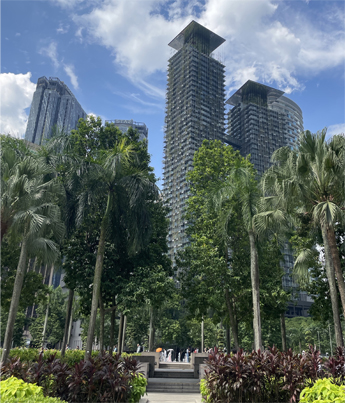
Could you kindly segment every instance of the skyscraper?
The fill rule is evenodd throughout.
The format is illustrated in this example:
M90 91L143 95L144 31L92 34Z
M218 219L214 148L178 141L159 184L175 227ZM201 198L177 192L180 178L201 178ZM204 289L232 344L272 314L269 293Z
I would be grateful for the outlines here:
M212 57L212 52L226 40L194 21L189 24L168 45L178 51L169 59L166 107L163 173L164 182L163 189L163 196L171 210L168 216L170 220L168 239L170 257L174 260L174 254L188 243L185 231L187 224L183 217L185 210L185 203L189 193L186 177L187 172L192 168L193 156L195 152L201 145L204 139L224 139L224 116L225 110L224 65Z
M45 76L38 79L38 80L31 107L25 135L25 140L40 145L46 140L51 137L53 127L55 126L64 132L68 133L72 130L77 128L79 118L86 118L87 115L78 102L75 97L66 84L57 78L51 77L48 80Z
M240 149L243 156L251 154L251 161L260 175L270 166L271 156L276 149L288 145L290 146L297 140L299 132L303 131L303 121L302 112L296 103L284 96L284 92L253 81L249 80L227 100L227 103L234 106L229 112L228 119L228 135L229 142L236 141L235 147Z
M145 139L148 139L148 129L145 123L132 121L134 120L133 119L129 120L121 120L118 119L114 120L109 120L105 122L108 123L112 123L117 127L124 133L126 133L129 128L132 127L132 128L137 130L139 134L139 140L141 141Z
M228 115L228 143L239 149L243 156L251 154L251 161L260 175L271 165L271 156L276 149L285 146L292 146L297 141L299 133L303 131L303 121L302 112L298 105L288 98L283 96L284 92L249 80L228 99L227 103L233 106ZM292 279L292 272L294 263L291 249L287 243L283 249L284 259L283 266L285 273L283 280L283 288L292 290L293 295L288 307L287 316L306 316L313 300L304 292L300 292Z

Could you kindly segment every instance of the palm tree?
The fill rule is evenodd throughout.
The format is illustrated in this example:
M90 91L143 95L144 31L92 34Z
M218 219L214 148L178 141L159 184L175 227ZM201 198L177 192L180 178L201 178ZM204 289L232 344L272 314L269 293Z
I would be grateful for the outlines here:
M2 206L5 205L10 219L10 230L21 236L21 249L13 291L6 330L3 348L2 362L6 361L11 347L14 325L18 309L20 295L22 288L28 257L36 257L48 263L53 263L59 254L57 243L62 239L64 232L64 226L60 218L60 209L57 201L65 196L63 189L56 178L45 180L52 173L50 168L38 160L36 156L28 152L27 155L16 155L12 164L6 164L6 176L2 176ZM4 145L2 151L2 166L7 159L6 154L11 152Z
M215 195L216 208L223 213L219 217L219 221L220 227L226 227L233 214L232 202L225 202L230 200L235 201L240 207L243 224L248 234L250 245L250 261L253 309L254 350L262 349L261 319L260 308L259 275L257 240L258 234L256 228L254 219L258 212L258 209L260 197L258 185L255 179L255 173L252 167L246 167L236 166L231 170L229 175Z
M137 158L133 144L127 144L127 139L121 139L112 149L105 151L98 161L90 165L84 177L83 191L79 196L79 202L77 214L77 219L81 220L86 210L87 203L93 203L101 197L106 197L106 207L102 217L100 228L100 236L98 246L93 284L93 290L90 319L87 338L85 358L89 358L91 354L100 295L101 280L106 239L112 231L116 239L116 232L121 222L126 222L126 230L132 251L138 250L142 246L143 242L149 231L149 218L145 203L148 193L157 193L156 185L150 180L149 176L145 170L140 169L140 162Z
M281 206L288 214L296 215L296 212L304 214L311 213L314 223L321 228L325 252L325 265L330 291L337 346L343 346L340 322L335 276L336 273L344 314L345 316L345 285L340 263L339 254L335 241L334 225L338 222L344 220L345 194L344 178L345 156L345 138L337 135L328 145L325 140L326 129L314 135L307 131L301 134L298 146L292 149L285 147L279 149L273 154L272 159L275 163L265 174L263 182L265 191L276 196ZM306 264L310 251L305 251L296 259L295 268L306 273L308 269Z

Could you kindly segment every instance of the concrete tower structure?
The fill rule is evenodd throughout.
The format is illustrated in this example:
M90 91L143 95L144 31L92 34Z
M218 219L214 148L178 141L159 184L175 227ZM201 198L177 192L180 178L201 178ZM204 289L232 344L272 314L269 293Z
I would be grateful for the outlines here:
M170 220L168 243L170 256L173 260L176 252L188 244L188 238L185 233L187 223L184 219L185 203L190 191L186 182L186 174L192 168L193 156L195 152L201 145L204 139L213 140L217 139L224 140L225 88L224 65L212 57L212 52L225 41L224 39L192 20L192 22L168 44L177 51L169 60L166 107L163 174L164 181L163 188L163 196L171 210L168 216Z
M260 176L271 164L271 156L276 149L285 146L292 146L297 141L299 134L304 130L302 112L298 105L288 98L283 96L284 92L249 80L228 99L227 103L233 106L228 115L228 143L240 151L243 156L250 155L255 168ZM283 289L292 290L292 299L289 304L286 316L290 317L297 316L306 316L313 300L304 292L298 291L298 286L292 281L292 272L294 263L291 249L287 243L283 249L284 259L283 267L285 272L283 279Z
M141 122L136 122L132 120L134 119L128 120L121 120L118 119L114 120L108 120L104 122L107 123L112 123L117 127L124 133L126 133L129 128L132 127L132 128L137 130L139 134L139 140L141 141L145 139L147 140L148 138L148 129L145 123Z
M229 142L241 151L242 155L246 155L251 154L251 161L260 175L271 165L270 159L274 151L279 148L287 145L292 146L297 139L300 132L303 131L303 121L302 112L298 105L289 99L283 96L284 92L261 84L253 81L249 80L227 100L227 103L234 106L229 112L228 119L228 134Z
M54 125L63 132L68 133L72 130L77 128L79 118L86 118L87 115L80 105L73 94L65 83L56 78L51 78L42 77L38 79L36 90L34 94L25 135L25 140L38 145L44 144L42 143L51 137Z

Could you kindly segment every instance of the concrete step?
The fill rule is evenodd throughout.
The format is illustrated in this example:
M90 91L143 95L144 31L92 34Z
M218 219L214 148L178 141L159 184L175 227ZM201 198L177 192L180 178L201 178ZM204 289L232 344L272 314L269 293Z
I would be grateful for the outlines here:
M174 362L168 363L164 362L160 362L159 365L159 369L192 369L192 365L189 363Z
M154 378L176 378L193 379L194 377L194 370L192 369L156 369L154 372Z
M147 392L166 393L199 393L200 389L199 380L197 379L187 379L165 378L148 378Z

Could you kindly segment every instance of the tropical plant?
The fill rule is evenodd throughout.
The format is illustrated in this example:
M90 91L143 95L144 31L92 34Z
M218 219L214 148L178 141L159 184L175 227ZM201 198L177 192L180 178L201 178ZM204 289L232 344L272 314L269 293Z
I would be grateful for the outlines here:
M343 343L341 331L335 276L336 276L345 316L345 285L340 262L339 252L337 248L334 227L336 223L344 221L345 193L344 182L345 140L344 136L335 136L328 144L325 139L326 129L313 135L309 130L301 134L298 144L295 148L283 147L274 152L272 160L275 164L266 171L263 180L264 192L268 194L270 199L275 199L275 201L286 214L295 217L299 214L309 214L315 225L321 228L324 248L325 265L331 298L336 339L337 345L342 347ZM309 262L313 251L305 248L297 258L295 262L295 271L304 271L303 277L308 277Z
M312 403L317 401L319 403L343 403L345 400L345 390L343 386L339 386L334 384L331 379L319 379L314 383L312 387L307 387L303 389L300 395L300 403Z
M1 160L1 165L6 168L1 173L2 190L1 199L2 204L7 210L6 214L10 217L10 231L20 236L21 247L9 312L3 348L2 362L6 361L11 345L15 320L17 313L28 257L35 257L48 263L53 263L59 255L58 241L60 242L64 234L64 226L60 218L60 211L59 204L64 196L64 191L49 167L37 159L36 155L28 153L23 155L14 153L9 142L2 141Z
M34 384L24 382L24 381L13 376L7 379L0 382L1 394L2 401L6 401L6 399L11 397L15 398L19 401L24 398L31 397L43 397L43 392L42 387L38 386Z

